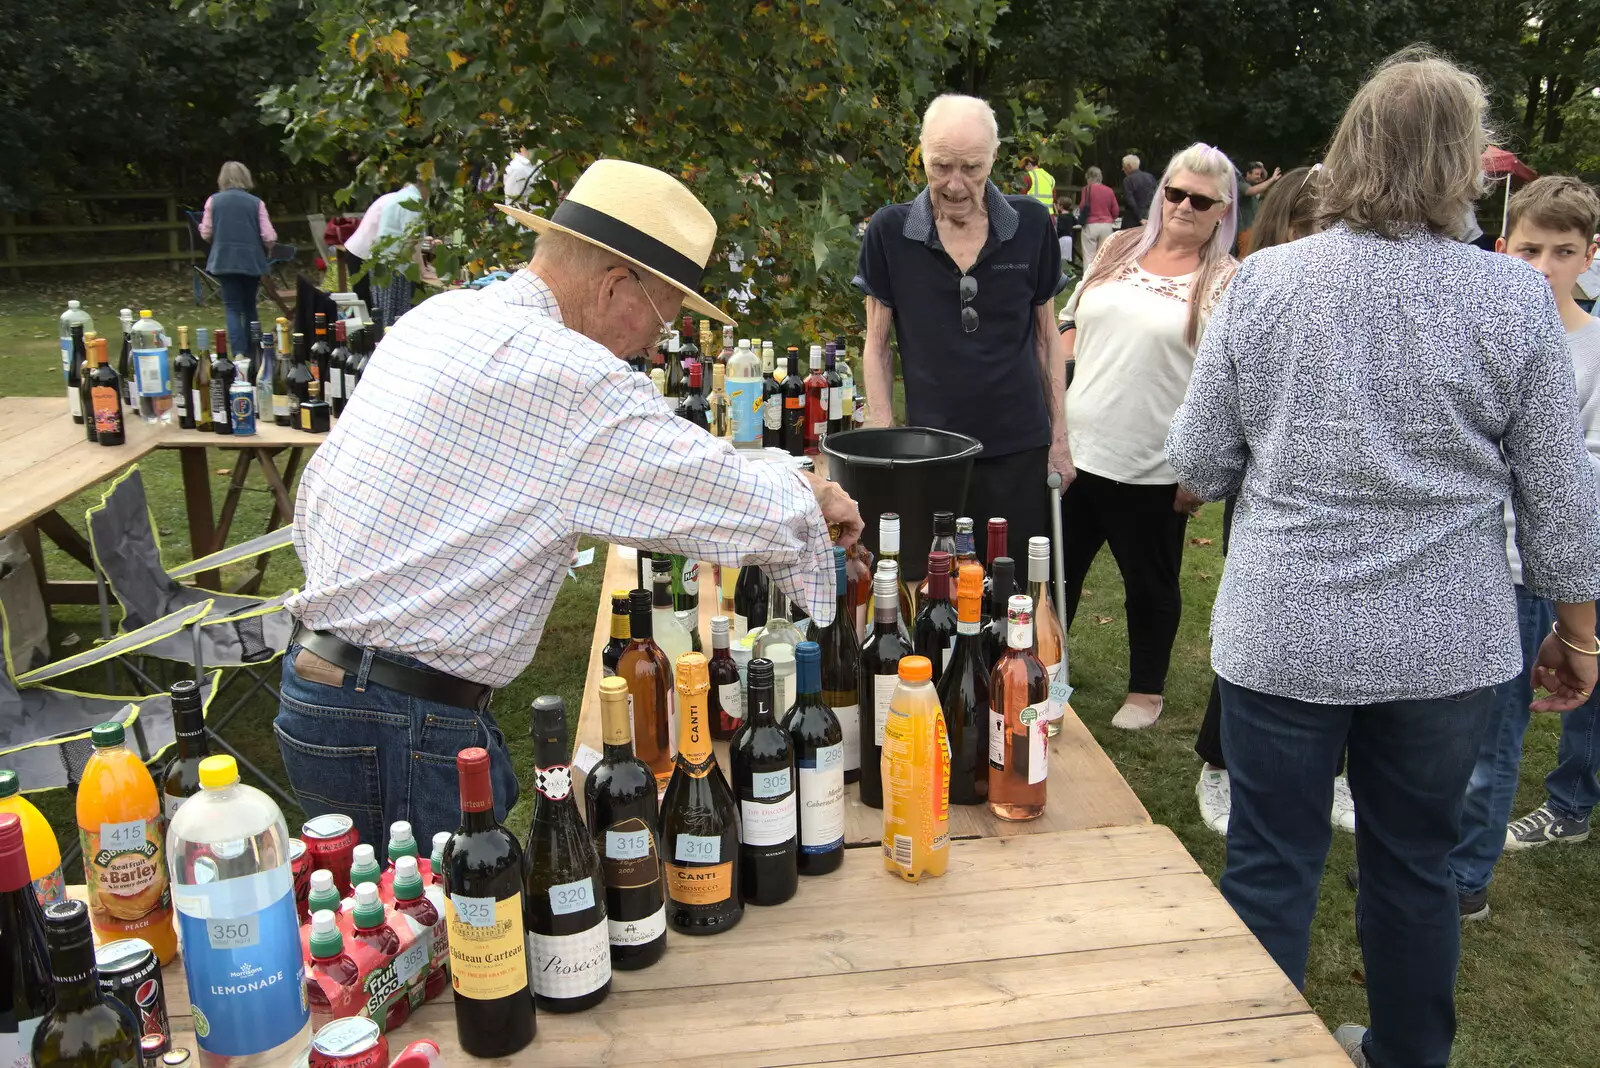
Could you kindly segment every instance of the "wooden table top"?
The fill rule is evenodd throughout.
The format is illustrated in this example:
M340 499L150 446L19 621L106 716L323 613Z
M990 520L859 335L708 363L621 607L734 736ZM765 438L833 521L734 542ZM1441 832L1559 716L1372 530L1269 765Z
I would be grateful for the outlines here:
M126 442L120 446L108 447L86 441L85 428L70 419L63 396L0 398L0 533L19 527L86 489L116 475L160 445L168 428L147 425L135 415L126 419Z
M951 805L949 830L953 838L1029 835L1057 831L1150 824L1149 814L1078 717L1069 710L1058 735L1051 740L1050 794L1045 812L1039 819L1021 823L1002 821L989 814L986 806ZM600 596L575 742L602 749L598 688L604 670L600 654L609 638L610 590L635 586L636 566L633 550L611 545ZM883 811L861 804L856 784L846 785L846 843L853 846L880 843ZM710 566L701 566L701 639L710 642L710 617L716 613ZM728 766L727 743L715 743L725 774Z
M168 428L159 445L163 448L213 447L218 448L251 448L314 447L326 439L326 433L313 434L293 427L279 426L270 419L263 422L258 416L256 434L247 436L221 435L206 431L181 429L175 425Z
M651 969L614 973L610 997L595 1009L571 1015L540 1013L534 1045L495 1064L600 1065L991 1065L1008 1068L1067 1063L1104 1066L1255 1065L1348 1068L1348 1058L1168 829L1146 825L955 842L946 876L911 885L885 872L875 849L848 849L843 868L830 876L802 879L797 897L779 907L749 907L737 928L709 938L668 934L668 953ZM448 993L419 1009L390 1039L391 1051L421 1036L438 1041L449 1065L464 1065ZM178 1044L193 1049L192 1024L180 962L165 969L168 1006Z

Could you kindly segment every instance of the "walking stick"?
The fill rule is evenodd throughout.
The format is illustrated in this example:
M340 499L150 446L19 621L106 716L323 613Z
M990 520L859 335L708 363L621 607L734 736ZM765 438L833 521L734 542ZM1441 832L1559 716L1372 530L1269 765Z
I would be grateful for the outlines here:
M1068 655L1066 637L1067 618L1064 610L1066 585L1065 581L1062 507L1063 491L1061 475L1051 471L1047 480L1049 491L1049 508L1052 526L1052 545L1056 614L1063 631L1061 681L1066 682L1068 678Z

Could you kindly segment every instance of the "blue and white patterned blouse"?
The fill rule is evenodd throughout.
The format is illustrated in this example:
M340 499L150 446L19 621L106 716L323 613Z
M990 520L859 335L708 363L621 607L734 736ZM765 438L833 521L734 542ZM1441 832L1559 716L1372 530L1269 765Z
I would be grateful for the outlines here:
M1190 386L1166 440L1168 458L1184 486L1209 500L1239 493L1228 560L1213 612L1213 666L1239 686L1313 702L1360 704L1446 696L1509 679L1522 669L1514 600L1505 551L1502 505L1509 497L1516 509L1525 585L1537 595L1575 603L1600 595L1600 511L1577 413L1572 365L1549 285L1523 262L1420 231L1394 241L1340 227L1248 257L1221 301L1200 346Z

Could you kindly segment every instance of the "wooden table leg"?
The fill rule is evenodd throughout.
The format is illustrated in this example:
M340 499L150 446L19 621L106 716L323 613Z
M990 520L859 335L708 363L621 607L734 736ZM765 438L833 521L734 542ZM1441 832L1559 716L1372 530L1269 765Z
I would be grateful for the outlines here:
M263 449L254 450L258 464L274 498L274 506L269 516L264 532L273 530L287 522L291 522L294 515L294 497L291 489L298 470L303 450L298 446L289 449L284 469L281 474L272 462L273 450ZM262 554L256 558L254 574L238 588L238 592L250 594L257 592L265 574L271 554Z
M57 511L53 509L37 517L34 523L37 533L46 536L73 559L92 571L95 567L90 543Z
M237 451L228 489L225 495L223 506L217 520L216 529L216 538L220 545L225 546L231 530L231 525L253 462L253 450L242 449Z
M20 527L20 533L26 549L30 556L37 583L47 611L51 605L49 585L39 532L35 523L29 522Z
M179 449L192 555L196 559L211 554L221 548L217 541L217 532L214 516L206 446L184 446ZM218 589L221 581L220 571L214 569L195 575L195 584L203 588Z

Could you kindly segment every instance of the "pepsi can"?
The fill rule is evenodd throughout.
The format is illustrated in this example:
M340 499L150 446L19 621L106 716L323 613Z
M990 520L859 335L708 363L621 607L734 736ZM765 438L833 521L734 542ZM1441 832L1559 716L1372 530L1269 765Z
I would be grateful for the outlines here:
M170 1044L171 1032L166 1009L164 986L159 962L151 945L142 939L128 938L101 945L95 952L100 990L127 1006L136 1021L140 1038L160 1036L161 1041L157 1055Z

